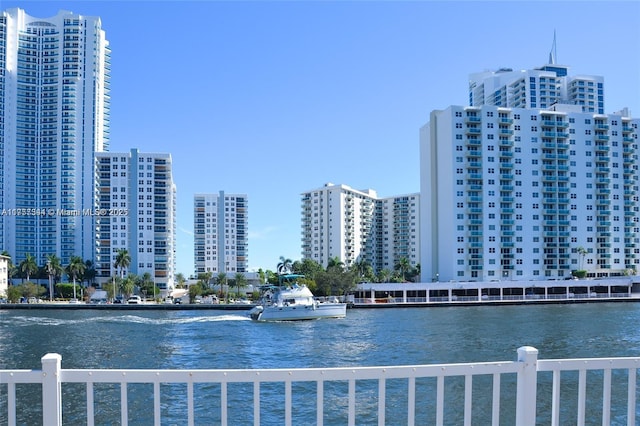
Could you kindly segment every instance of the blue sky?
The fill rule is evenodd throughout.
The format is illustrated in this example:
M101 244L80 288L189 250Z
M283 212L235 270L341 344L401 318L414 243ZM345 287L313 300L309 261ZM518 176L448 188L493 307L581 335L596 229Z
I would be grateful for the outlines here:
M21 7L31 16L50 17L62 9L89 16L100 16L112 49L111 151L171 152L178 191L177 270L189 276L193 271L193 194L198 193L247 193L249 200L249 270L274 269L281 255L296 260L301 258L300 194L331 182L359 189L373 188L381 197L419 192L419 128L428 121L430 111L467 103L468 74L503 67L526 69L546 64L555 30L557 34L557 62L571 67L570 73L605 76L605 108L608 113L629 107L634 117L640 115L640 2L457 2L355 2L77 1L0 1L0 8Z

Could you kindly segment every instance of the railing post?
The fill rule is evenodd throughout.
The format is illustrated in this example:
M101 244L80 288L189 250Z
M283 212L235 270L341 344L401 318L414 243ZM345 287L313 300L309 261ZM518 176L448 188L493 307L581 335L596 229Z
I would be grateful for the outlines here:
M517 349L518 358L518 362L523 363L523 367L517 376L516 424L519 426L536 426L537 375L537 363L538 351L535 347L524 346Z
M43 418L43 426L62 426L62 421L61 381L60 379L61 363L61 355L53 353L48 353L41 358L42 368L42 388Z

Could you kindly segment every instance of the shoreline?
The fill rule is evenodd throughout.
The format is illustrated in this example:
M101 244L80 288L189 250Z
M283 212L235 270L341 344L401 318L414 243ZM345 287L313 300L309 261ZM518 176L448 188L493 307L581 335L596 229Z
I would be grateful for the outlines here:
M364 303L351 303L347 305L348 309L370 309L452 307L487 306L497 306L566 304L611 303L629 303L640 302L640 297L612 297L610 298L543 299L509 300L454 301L412 302ZM0 310L50 310L60 309L71 310L113 310L118 311L141 310L163 310L167 311L186 310L215 310L238 311L247 311L253 308L255 304L232 305L222 304L134 304L130 305L124 304L107 305L97 304L69 304L58 302L44 302L32 304L8 303L0 304Z

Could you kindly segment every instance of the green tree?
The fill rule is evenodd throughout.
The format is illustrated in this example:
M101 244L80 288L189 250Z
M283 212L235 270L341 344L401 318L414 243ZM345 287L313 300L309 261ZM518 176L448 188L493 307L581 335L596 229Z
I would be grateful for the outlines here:
M267 283L275 285L278 284L279 281L278 274L270 270L268 270L265 272Z
M111 300L115 299L117 295L117 289L120 288L120 282L121 280L119 276L113 275L110 280L108 284L106 282L102 287L102 289L107 292L107 298Z
M116 254L116 258L114 264L115 269L120 271L120 278L124 280L124 272L129 266L131 262L131 257L127 249L119 249Z
M196 283L189 286L189 297L190 303L194 303L197 296L198 296L202 294L202 289L200 284Z
M375 280L375 276L373 272L373 268L367 260L363 258L359 258L354 265L356 271L358 275L358 281L365 281L370 282Z
M149 272L145 272L139 278L139 285L142 292L145 296L151 295L155 299L157 295L157 287L155 286L153 278Z
M72 278L73 287L74 291L73 298L75 299L77 298L76 289L76 279L82 276L85 269L85 265L81 257L77 256L72 256L69 263L66 268L66 274Z
M266 283L266 275L265 271L261 268L260 269L259 267L258 272L259 281L261 285Z
M8 287L6 292L7 296L7 300L12 303L17 303L20 299L22 297L22 293L21 286L12 285Z
M209 271L207 272L198 273L197 278L200 281L201 287L203 290L211 288L210 287L211 280L213 275L212 272Z
M324 269L321 264L311 259L306 258L301 261L294 262L293 267L294 273L303 275L307 278L311 279L315 279L316 275L324 271Z
M25 284L21 285L22 291L23 296L27 298L32 297L39 297L43 295L46 291L44 287L40 285L30 282L26 282Z
M50 301L53 297L53 292L54 286L58 278L63 274L63 269L60 258L58 258L56 254L47 255L46 268L47 273L49 278L50 294Z
M38 266L35 259L32 255L27 253L25 259L21 261L18 268L24 278L26 278L27 282L30 281L30 276L38 272Z
M316 286L315 290L317 296L345 295L355 289L356 285L357 273L354 271L344 271L337 267L333 267L320 273L315 280Z
M392 272L388 269L383 269L378 272L377 277L378 282L382 283L386 283L391 281L392 276Z
M327 271L330 269L335 269L344 270L345 264L340 260L341 259L337 256L334 257L329 259L328 264L326 269Z

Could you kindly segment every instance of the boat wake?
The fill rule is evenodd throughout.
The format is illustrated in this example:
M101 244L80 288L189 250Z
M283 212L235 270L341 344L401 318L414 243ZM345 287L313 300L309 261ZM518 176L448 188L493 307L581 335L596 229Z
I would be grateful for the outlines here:
M241 315L225 314L226 315L170 318L152 318L133 315L89 317L89 318L65 319L46 317L23 316L5 317L0 317L0 325L7 325L20 327L43 326L59 326L95 323L116 323L133 324L156 325L175 325L197 323L241 321L252 321L248 317Z

